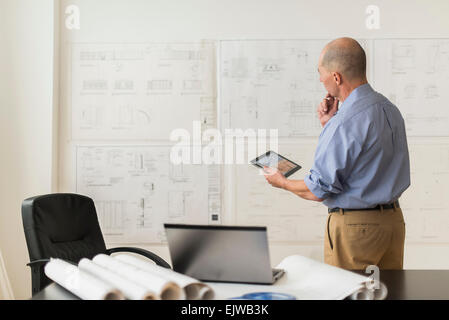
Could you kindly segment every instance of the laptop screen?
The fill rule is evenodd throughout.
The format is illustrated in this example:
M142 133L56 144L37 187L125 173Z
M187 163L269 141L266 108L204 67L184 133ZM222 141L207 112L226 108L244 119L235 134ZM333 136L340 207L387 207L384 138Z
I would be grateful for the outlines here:
M203 281L258 283L272 283L272 277L266 227L217 226L198 225L164 224L165 227L173 269L178 272Z

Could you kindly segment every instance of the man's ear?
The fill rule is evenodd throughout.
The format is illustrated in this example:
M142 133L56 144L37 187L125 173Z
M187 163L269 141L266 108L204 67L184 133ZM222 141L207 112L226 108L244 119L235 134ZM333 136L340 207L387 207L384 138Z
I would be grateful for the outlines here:
M333 72L332 75L334 80L337 85L340 85L342 82L342 78L340 74L336 72Z

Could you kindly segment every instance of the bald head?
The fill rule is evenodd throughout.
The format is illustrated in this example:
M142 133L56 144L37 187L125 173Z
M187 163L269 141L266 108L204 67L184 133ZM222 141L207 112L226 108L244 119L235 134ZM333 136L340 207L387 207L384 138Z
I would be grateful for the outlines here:
M366 79L366 57L365 52L358 42L351 38L339 38L328 43L323 50L321 58L321 65L329 71L339 73L349 81Z

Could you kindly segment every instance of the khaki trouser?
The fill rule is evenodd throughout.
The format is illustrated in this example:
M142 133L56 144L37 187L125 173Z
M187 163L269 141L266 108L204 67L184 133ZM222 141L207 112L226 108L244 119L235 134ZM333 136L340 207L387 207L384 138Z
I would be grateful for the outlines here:
M403 269L404 239L405 241L405 225L401 208L394 208L396 209L364 211L334 212L329 214L327 219L324 246L324 257L325 263L346 269L359 270L364 270L369 265L375 265L382 269Z

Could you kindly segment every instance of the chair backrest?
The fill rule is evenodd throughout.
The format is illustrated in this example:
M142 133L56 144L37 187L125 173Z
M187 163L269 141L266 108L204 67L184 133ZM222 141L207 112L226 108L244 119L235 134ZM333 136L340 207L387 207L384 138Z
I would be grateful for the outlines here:
M78 263L81 258L91 258L100 253L105 253L106 248L99 224L93 200L88 197L76 194L61 194L51 194L34 197L24 200L22 204L22 215L24 230L30 258L30 261L53 258L59 258Z

